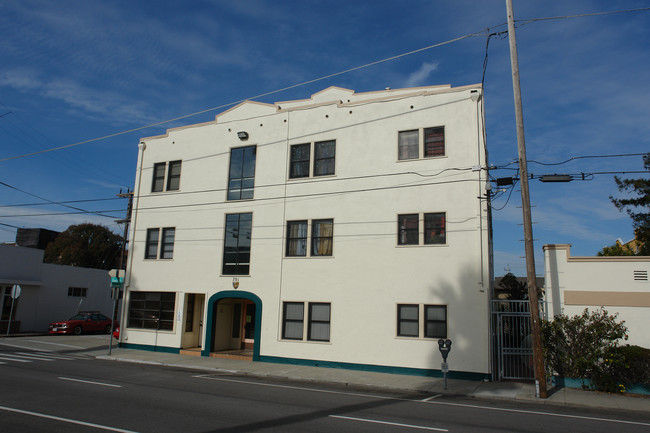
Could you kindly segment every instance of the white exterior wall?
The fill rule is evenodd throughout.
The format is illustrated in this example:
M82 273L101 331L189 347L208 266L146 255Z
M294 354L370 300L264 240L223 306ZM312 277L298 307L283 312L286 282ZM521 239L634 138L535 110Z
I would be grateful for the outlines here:
M570 244L544 245L545 261L545 289L550 315L564 314L568 316L580 315L586 307L593 311L602 307L611 314L617 313L619 321L623 320L628 328L629 340L625 343L650 348L650 335L647 331L650 320L650 283L647 278L650 273L650 257L642 256L598 257L570 257Z
M470 98L481 94L480 85L454 89L444 86L357 94L347 89L329 88L306 100L271 105L246 103L218 116L215 122L171 130L165 135L142 140L137 170L129 269L126 282L128 291L177 291L175 331L123 330L123 343L181 348L185 293L205 294L206 303L212 294L233 289L233 276L221 276L225 214L251 212L253 216L250 276L239 276L239 290L256 294L263 303L260 355L275 357L423 369L439 369L441 360L436 340L397 337L397 304L445 304L448 310L448 337L454 341L449 360L452 370L489 374L488 301L490 289L488 226L484 196L486 170L472 170L472 166L486 168L482 129L482 99ZM282 340L282 302L331 302L331 337L328 343ZM333 218L335 224L332 257L284 257L286 221ZM289 145L336 139L336 168L334 176L289 180ZM397 246L398 214L446 212L448 242L444 245ZM257 145L254 200L226 201L230 148ZM398 161L398 131L445 126L445 157ZM146 228L176 227L173 260L144 260ZM182 160L180 192L151 193L153 163ZM248 141L239 141L237 131L248 131Z
M47 332L49 323L70 318L79 311L89 310L101 312L110 317L113 306L110 288L110 279L108 271L104 270L49 264L43 264L43 250L7 245L0 245L0 287L8 287L18 283L21 287L21 294L16 303L15 319L21 322L20 332ZM68 287L78 287L87 288L87 296L83 298L68 296Z

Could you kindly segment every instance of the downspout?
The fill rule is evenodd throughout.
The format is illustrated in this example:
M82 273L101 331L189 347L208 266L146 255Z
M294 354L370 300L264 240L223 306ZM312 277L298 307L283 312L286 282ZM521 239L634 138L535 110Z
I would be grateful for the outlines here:
M128 305L127 302L128 298L127 294L130 286L134 256L133 251L135 244L135 235L136 231L139 206L142 177L144 154L146 147L145 142L140 142L138 146L139 150L139 156L137 180L137 187L134 192L135 198L135 204L132 210L132 223L129 235L129 242L130 248L128 258L127 272L125 272L124 285L124 291L122 301L121 328L119 340L119 344L123 343L124 331L127 320Z

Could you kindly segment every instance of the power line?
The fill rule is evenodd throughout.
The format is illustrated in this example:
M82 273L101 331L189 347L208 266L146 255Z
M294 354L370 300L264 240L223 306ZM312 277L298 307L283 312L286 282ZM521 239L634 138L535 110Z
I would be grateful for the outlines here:
M613 14L635 12L646 11L650 11L650 6L645 8L629 9L625 10L609 11L602 12L581 14L560 16L538 18L518 20L515 20L516 23L520 24L520 26L535 22L551 20L568 19L597 16Z
M26 191L8 184L4 182L0 181L0 185L2 185L6 187L20 192L50 203L51 204L62 206L68 208L79 211L83 213L92 213L104 217L113 219L116 217L105 215L99 211L87 211L87 210L53 201Z
M157 126L192 117L209 112L225 108L245 101L257 99L310 84L366 68L414 54L449 44L472 37L481 35L477 33L471 33L442 42L393 56L341 71L323 76L279 89L267 92L246 98L189 114L131 129L103 136L70 144L27 154L0 159L0 162L21 158L64 149L119 136Z

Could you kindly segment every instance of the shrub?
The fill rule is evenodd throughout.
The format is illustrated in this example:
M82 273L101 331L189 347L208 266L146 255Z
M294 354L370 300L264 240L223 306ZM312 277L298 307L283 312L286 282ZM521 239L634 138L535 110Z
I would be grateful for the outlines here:
M556 316L553 321L542 321L542 336L546 365L560 376L570 378L591 379L596 389L604 390L612 392L620 391L617 378L614 373L619 371L624 363L624 354L619 349L618 342L623 339L627 340L627 328L624 323L616 321L617 315L609 315L607 311L602 308L591 312L586 308L582 314L571 317L564 315Z

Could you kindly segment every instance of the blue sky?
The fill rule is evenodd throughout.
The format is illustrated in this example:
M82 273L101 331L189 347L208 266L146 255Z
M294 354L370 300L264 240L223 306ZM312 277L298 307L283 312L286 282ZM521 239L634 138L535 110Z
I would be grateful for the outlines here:
M113 218L124 218L125 200L116 200L114 195L134 184L138 139L162 133L165 128L208 121L235 102L474 33L482 34L257 99L264 102L301 99L332 85L360 91L442 84L457 86L481 83L486 47L486 28L496 33L506 29L505 0L463 1L382 0L354 1L265 1L257 0L183 1L0 1L0 183L0 243L15 240L15 227L41 227L59 231L79 222L99 222L121 232ZM650 93L650 11L527 22L523 20L650 7L647 1L584 1L560 2L515 0L515 19L520 20L517 35L529 169L531 174L620 172L643 170L641 156L581 158L559 165L543 165L586 156L633 154L650 151L650 118L645 97ZM542 244L571 243L573 255L593 255L619 238L630 240L634 235L629 217L615 209L607 197L618 194L611 174L596 174L587 181L553 184L530 181L538 275L543 273ZM508 39L498 35L490 40L485 78L485 101L490 164L505 168L492 172L495 177L513 176L517 151ZM519 276L525 274L519 188L494 200L495 275L503 275L507 268ZM14 157L107 136L216 107L223 108L169 123L32 156ZM102 212L111 218L45 203L42 198L82 209Z

